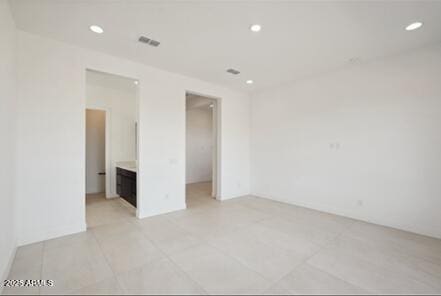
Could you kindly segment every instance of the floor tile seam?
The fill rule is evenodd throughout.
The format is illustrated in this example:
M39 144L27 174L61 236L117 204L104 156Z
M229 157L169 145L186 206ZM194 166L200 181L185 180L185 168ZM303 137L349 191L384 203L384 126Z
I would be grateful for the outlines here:
M312 239L310 239L306 237L302 237L302 239L306 241L312 245L318 248L319 250L323 248L329 241L325 241L324 243L318 243ZM277 229L273 229L264 225L263 226L260 222L262 221L260 221L258 222L259 226L263 227L270 231L274 231L279 233L285 236L290 237L292 236L288 233L282 230ZM288 251L292 251L291 250L281 247L283 249ZM309 255L308 258L309 258L313 255ZM314 254L318 253L316 252L312 253ZM332 240L333 239L329 240L332 241ZM295 250L294 252L296 252Z
M396 259L410 258L430 264L432 264L441 268L441 262L440 264L434 263L430 259L423 256L416 255L415 253L408 251L400 249L398 244L392 242L393 248L396 248L403 253L397 254L393 253L387 256L391 256ZM370 242L367 242L361 238L357 236L353 236L349 233L350 234L344 234L347 235L356 240L362 243L364 242L365 243L369 244L373 248L379 248L379 246L375 243L370 244ZM419 270L429 275L436 276L438 275L433 273L420 269ZM437 276L440 278L440 282L441 280L441 276Z
M92 231L92 236L94 240L98 247L100 254L104 259L108 267L112 274L112 277L116 279L116 275L102 248L100 243L93 232ZM88 285L76 289L72 289L70 290L64 292L66 293L71 293L78 290L89 287L95 284L97 284L106 279L108 278L105 278L98 281L94 281L94 282Z
M310 259L321 251L321 247L313 243L316 246L318 246L318 250L317 250L311 254L306 256L306 254L295 267L288 272L281 278L278 280L280 280L284 277L289 275L289 274L293 272L297 269L301 267L302 265L306 264L310 265L308 263L309 258Z
M158 243L160 240L157 241L152 238L151 238L146 234L144 229L141 229L140 231L143 237L147 239L148 241L154 245L156 249L158 249L161 253L167 257L168 257L167 253L164 251L162 249L159 245ZM185 234L196 238L199 240L202 240L198 237L197 237L191 233L190 233L186 230L180 227L178 228L183 231ZM174 225L177 226L179 225Z
M101 243L96 236L96 234L92 231L91 231L94 238L99 248L100 252L104 259L113 276L113 277L117 282L117 283L122 290L123 290L124 294L127 294L127 292L124 286L122 285L121 284L118 278L118 275L110 263L110 262L105 253Z
M273 287L282 282L284 279L289 277L291 273L292 273L298 269L303 265L307 265L311 267L319 270L319 271L324 273L331 277L335 278L349 285L362 290L367 293L370 294L376 293L376 291L373 291L360 286L358 284L352 283L338 276L320 268L307 262L304 262L304 263L293 270L278 281L275 283ZM281 288L293 294L298 293L290 288L287 288L284 286ZM346 294L349 295L351 294Z
M121 276L122 275L117 275L114 277L118 285L122 291L123 292L122 294L126 295L130 295L128 290L126 288L122 281Z
M299 252L295 250L290 249L283 247L278 246L278 247L275 248L281 249L286 252L293 253L302 257L304 256ZM249 234L254 237L256 240L265 245L268 247L275 247L271 245L271 244L260 239L253 233ZM309 239L305 238L304 239L304 240L311 244L311 245L320 249L322 246ZM279 230L267 229L271 231L276 231L282 235L290 237L290 235L282 231ZM304 257L308 259L312 256L310 255L305 255ZM316 252L312 253L315 254ZM264 227L266 226L261 226Z
M306 264L321 271L346 283L360 289L365 291L369 294L384 294L384 292L382 293L379 291L373 290L369 288L362 286L359 284L343 278L340 276L329 271L325 270L319 266L306 262ZM396 295L400 295L402 294L398 294Z
M319 253L327 249L331 248L333 243L336 242L343 236L344 232L342 232L334 238L326 243L313 255L306 261L307 262L305 263L318 269L321 271L331 275L347 283L360 288L367 291L367 292L375 294L376 293L380 293L380 291L376 291L359 285L359 284L351 282L351 281L344 279L338 275L325 270L321 268L321 267L311 263L309 261Z
M171 222L181 230L189 235L201 240L205 240L205 237L197 234L195 232L191 231L183 226L181 225L176 221L171 220Z
M153 244L156 249L158 249L165 258L166 259L174 266L180 271L184 274L185 274L188 279L199 288L207 295L210 294L197 282L186 272L177 264L174 261L161 247L154 241L147 237L147 236L143 231L143 235ZM148 263L144 264L147 265Z
M336 233L334 237L319 244L317 244L325 249L329 248L332 244L336 242L340 239L348 232L350 227L356 222L352 222L349 226Z
M175 227L176 227L185 234L187 235L194 236L195 236L192 232L188 231L188 230L177 223L176 223L172 220L165 220L170 223ZM140 230L144 233L145 231L144 229ZM141 226L140 226L141 228L143 227ZM164 218L166 218L165 216Z
M261 277L270 284L270 287L273 284L274 280L270 279L266 276L265 276L258 271L255 270L239 259L229 254L218 247L206 242L206 245L215 249L222 254L226 256L234 261L247 270L260 276ZM265 291L264 289L262 292Z

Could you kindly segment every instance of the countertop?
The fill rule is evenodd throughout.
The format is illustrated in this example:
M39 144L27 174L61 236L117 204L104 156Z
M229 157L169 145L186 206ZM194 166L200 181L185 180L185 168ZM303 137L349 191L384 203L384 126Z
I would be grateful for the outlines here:
M116 167L126 170L131 171L136 173L137 171L137 162L135 161L126 161L122 162L118 162L116 163Z

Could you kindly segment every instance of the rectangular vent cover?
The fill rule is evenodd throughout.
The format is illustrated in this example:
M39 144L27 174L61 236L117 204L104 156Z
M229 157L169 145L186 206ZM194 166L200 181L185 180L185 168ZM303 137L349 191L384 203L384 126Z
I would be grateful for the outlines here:
M139 42L141 42L149 45L152 46L156 47L160 45L160 42L149 38L144 36L142 36L139 38Z
M227 72L233 74L233 75L237 75L241 72L239 71L231 68L227 70Z

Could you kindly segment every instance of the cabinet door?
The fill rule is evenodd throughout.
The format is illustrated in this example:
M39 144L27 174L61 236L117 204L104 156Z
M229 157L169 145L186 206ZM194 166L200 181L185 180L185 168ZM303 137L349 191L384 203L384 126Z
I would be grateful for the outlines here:
M135 206L136 208L137 204L137 193L136 195L137 191L136 184L136 179L132 179L131 182L131 204Z
M131 185L131 179L125 176L121 176L121 196L125 198L129 198L131 195L132 190Z
M121 174L117 174L116 190L118 195L122 196L122 178Z

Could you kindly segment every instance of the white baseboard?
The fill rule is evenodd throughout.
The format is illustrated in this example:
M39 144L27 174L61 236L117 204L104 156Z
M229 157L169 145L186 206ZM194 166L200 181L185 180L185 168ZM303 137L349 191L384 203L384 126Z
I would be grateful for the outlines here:
M30 235L26 237L19 238L18 246L21 246L29 244L47 240L64 236L77 233L86 231L87 227L85 223L81 223L80 225L73 225L75 226L70 225L47 230L39 232L34 232Z
M149 212L145 213L138 209L137 212L137 217L140 219L142 219L155 216L169 213L177 211L184 210L188 207L186 205L184 202L184 204L174 208L165 210L161 210L156 212Z
M248 192L243 192L237 195L223 196L218 196L216 199L220 201L224 201L237 198L249 196L251 194Z
M110 199L119 198L120 196L116 194L109 194L111 195L107 195L106 198L106 199Z
M437 233L421 229L418 229L414 227L410 227L407 225L396 223L387 223L383 221L364 215L356 213L352 210L347 208L342 208L332 207L324 205L312 203L308 203L299 201L293 201L277 197L271 196L267 196L263 194L255 193L251 193L252 196L258 197L279 202L314 210L318 211L332 214L345 217L363 222L369 223L385 227L387 227L416 234L434 238L441 239L441 236Z

